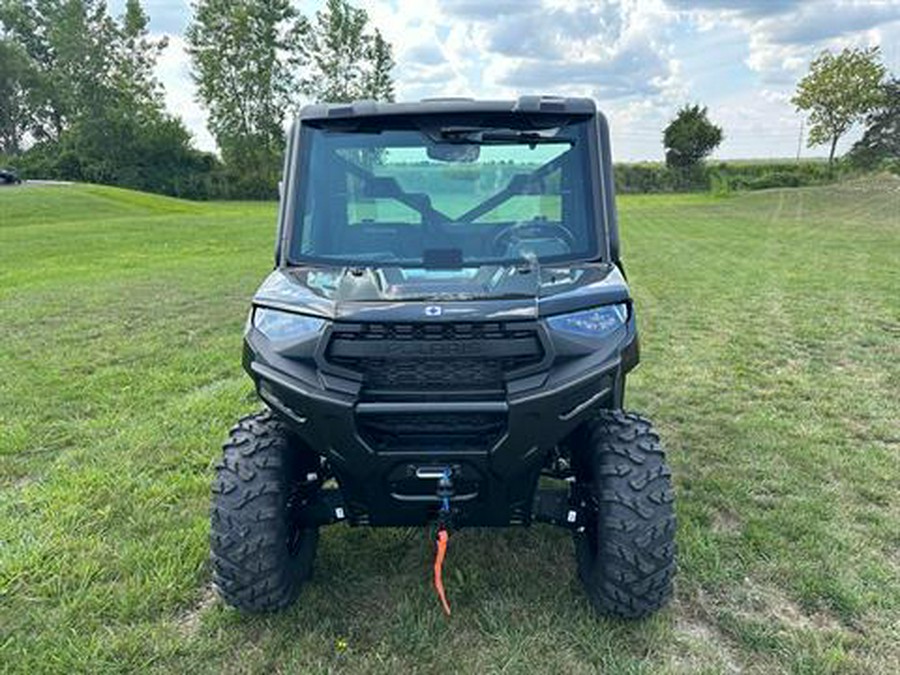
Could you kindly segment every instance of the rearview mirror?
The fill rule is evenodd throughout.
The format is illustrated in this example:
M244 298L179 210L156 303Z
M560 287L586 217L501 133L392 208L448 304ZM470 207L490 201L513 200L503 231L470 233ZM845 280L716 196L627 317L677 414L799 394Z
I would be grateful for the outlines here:
M436 161L456 163L471 163L476 161L480 155L480 146L473 144L447 143L438 143L428 146L427 151L428 158Z

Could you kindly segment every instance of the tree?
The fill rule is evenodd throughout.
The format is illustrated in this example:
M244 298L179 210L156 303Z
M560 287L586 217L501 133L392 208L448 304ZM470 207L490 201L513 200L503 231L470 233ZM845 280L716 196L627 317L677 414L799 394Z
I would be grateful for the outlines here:
M168 38L150 39L149 34L149 18L138 0L127 0L124 14L121 19L121 27L120 44L117 50L117 79L116 86L127 94L136 104L156 108L163 109L162 87L154 73L158 58L168 46Z
M327 0L325 9L317 12L315 22L310 25L301 46L302 55L307 65L307 73L302 82L303 93L313 100L332 102L349 102L356 99L393 100L394 94L391 74L394 64L391 45L385 41L379 30L369 31L369 19L366 11L352 6L345 0Z
M849 129L879 104L882 94L881 84L886 71L880 60L881 56L879 47L866 48L846 48L837 55L825 50L811 62L809 73L798 83L796 95L791 99L798 111L807 112L810 126L808 147L830 143L829 166L833 163L837 142Z
M181 121L166 112L160 84L154 75L156 62L167 41L149 37L148 18L138 0L127 0L122 18L110 17L103 0L19 0L0 4L0 17L6 37L0 41L0 141L5 152L20 153L15 161L27 172L50 177L107 183L176 194L204 195L191 176L194 172L212 170L211 160L191 147L190 136ZM26 136L30 147L22 152Z
M286 113L293 108L299 88L299 42L308 25L287 0L198 0L194 7L195 16L187 32L188 49L193 65L192 75L198 87L198 98L209 112L208 125L227 165L241 166L243 179L274 188L284 141L283 123Z
M63 8L61 2L50 0L22 0L18 2L0 2L0 19L7 39L18 46L24 53L34 77L27 95L29 123L27 131L35 140L58 139L65 124L65 101L70 98L71 83L64 77L53 77L60 59L61 45L56 44L66 31L57 29L63 21Z
M698 164L718 146L724 138L722 129L709 121L706 108L698 105L686 105L679 110L674 118L664 130L663 140L667 165L671 167L692 167Z
M394 101L395 96L392 73L395 64L392 47L383 37L379 30L375 29L374 34L369 52L370 68L366 75L363 91L364 96L375 100Z
M0 39L0 154L15 155L21 151L23 139L31 124L31 93L36 81L36 75L25 51L16 43L7 39Z
M97 112L112 96L110 76L114 69L112 56L118 40L116 23L107 15L105 3L94 0L21 0L5 4L3 20L8 34L24 48L39 78L33 93L35 111L31 132L36 139L58 140L62 134L76 119Z
M0 4L0 19L8 38L24 50L32 76L29 89L30 136L37 141L58 141L63 133L78 121L105 116L111 108L134 111L148 108L160 114L164 111L159 85L153 74L157 58L166 45L165 39L153 40L148 37L147 18L138 0L128 0L121 24L108 15L106 5L102 0L17 0Z
M896 78L883 85L880 105L867 116L864 135L851 149L850 156L854 163L865 168L874 168L885 162L892 162L900 169L900 80Z
M297 109L304 98L319 101L348 101L358 98L393 99L392 50L379 31L370 29L367 13L350 5L346 0L327 0L324 10L317 12L314 25L296 11L289 0L197 0L187 38L199 100L209 112L208 126L235 181L243 182L248 196L267 196L274 191L281 165L280 157L284 144L284 123L286 115Z

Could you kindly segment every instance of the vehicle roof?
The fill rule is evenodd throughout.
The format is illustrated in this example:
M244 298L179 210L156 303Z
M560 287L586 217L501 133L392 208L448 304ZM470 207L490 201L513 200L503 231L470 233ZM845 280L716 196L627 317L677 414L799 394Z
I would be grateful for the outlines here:
M596 114L596 105L592 99L539 95L522 96L515 100L478 100L470 98L454 97L424 99L417 102L379 102L371 100L360 100L349 103L321 103L304 106L300 111L298 119L304 120L403 115L496 112L515 112L565 114Z

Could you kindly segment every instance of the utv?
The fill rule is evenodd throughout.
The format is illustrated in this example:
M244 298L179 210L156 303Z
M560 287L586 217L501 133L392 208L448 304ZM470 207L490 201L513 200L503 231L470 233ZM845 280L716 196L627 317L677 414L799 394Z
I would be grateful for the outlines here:
M623 410L626 374L639 363L635 314L620 257L607 121L589 99L526 96L514 101L436 99L413 103L361 102L307 106L289 131L279 209L274 270L254 296L244 338L243 364L267 410L240 420L230 433L213 487L211 546L215 585L227 603L246 611L271 611L290 605L311 575L320 526L345 521L354 526L436 526L435 584L448 613L439 574L449 530L469 526L509 526L545 522L572 530L579 576L597 612L635 619L661 608L673 591L675 519L670 474L657 433L647 419Z

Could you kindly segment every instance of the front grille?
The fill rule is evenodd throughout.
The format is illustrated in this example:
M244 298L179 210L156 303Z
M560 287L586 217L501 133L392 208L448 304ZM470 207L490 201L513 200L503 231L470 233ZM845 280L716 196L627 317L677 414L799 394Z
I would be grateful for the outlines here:
M326 353L327 360L334 365L356 372L362 376L364 393L373 394L412 393L504 392L506 377L511 373L540 362L544 354L534 322L487 322L483 323L335 323Z
M388 361L376 360L362 365L368 388L382 390L434 388L434 389L485 388L499 387L503 380L502 364L498 361L460 360L447 361L433 360L409 361Z
M374 451L418 451L490 450L504 433L506 426L506 413L424 413L400 414L362 415L357 417L357 428L360 435Z

